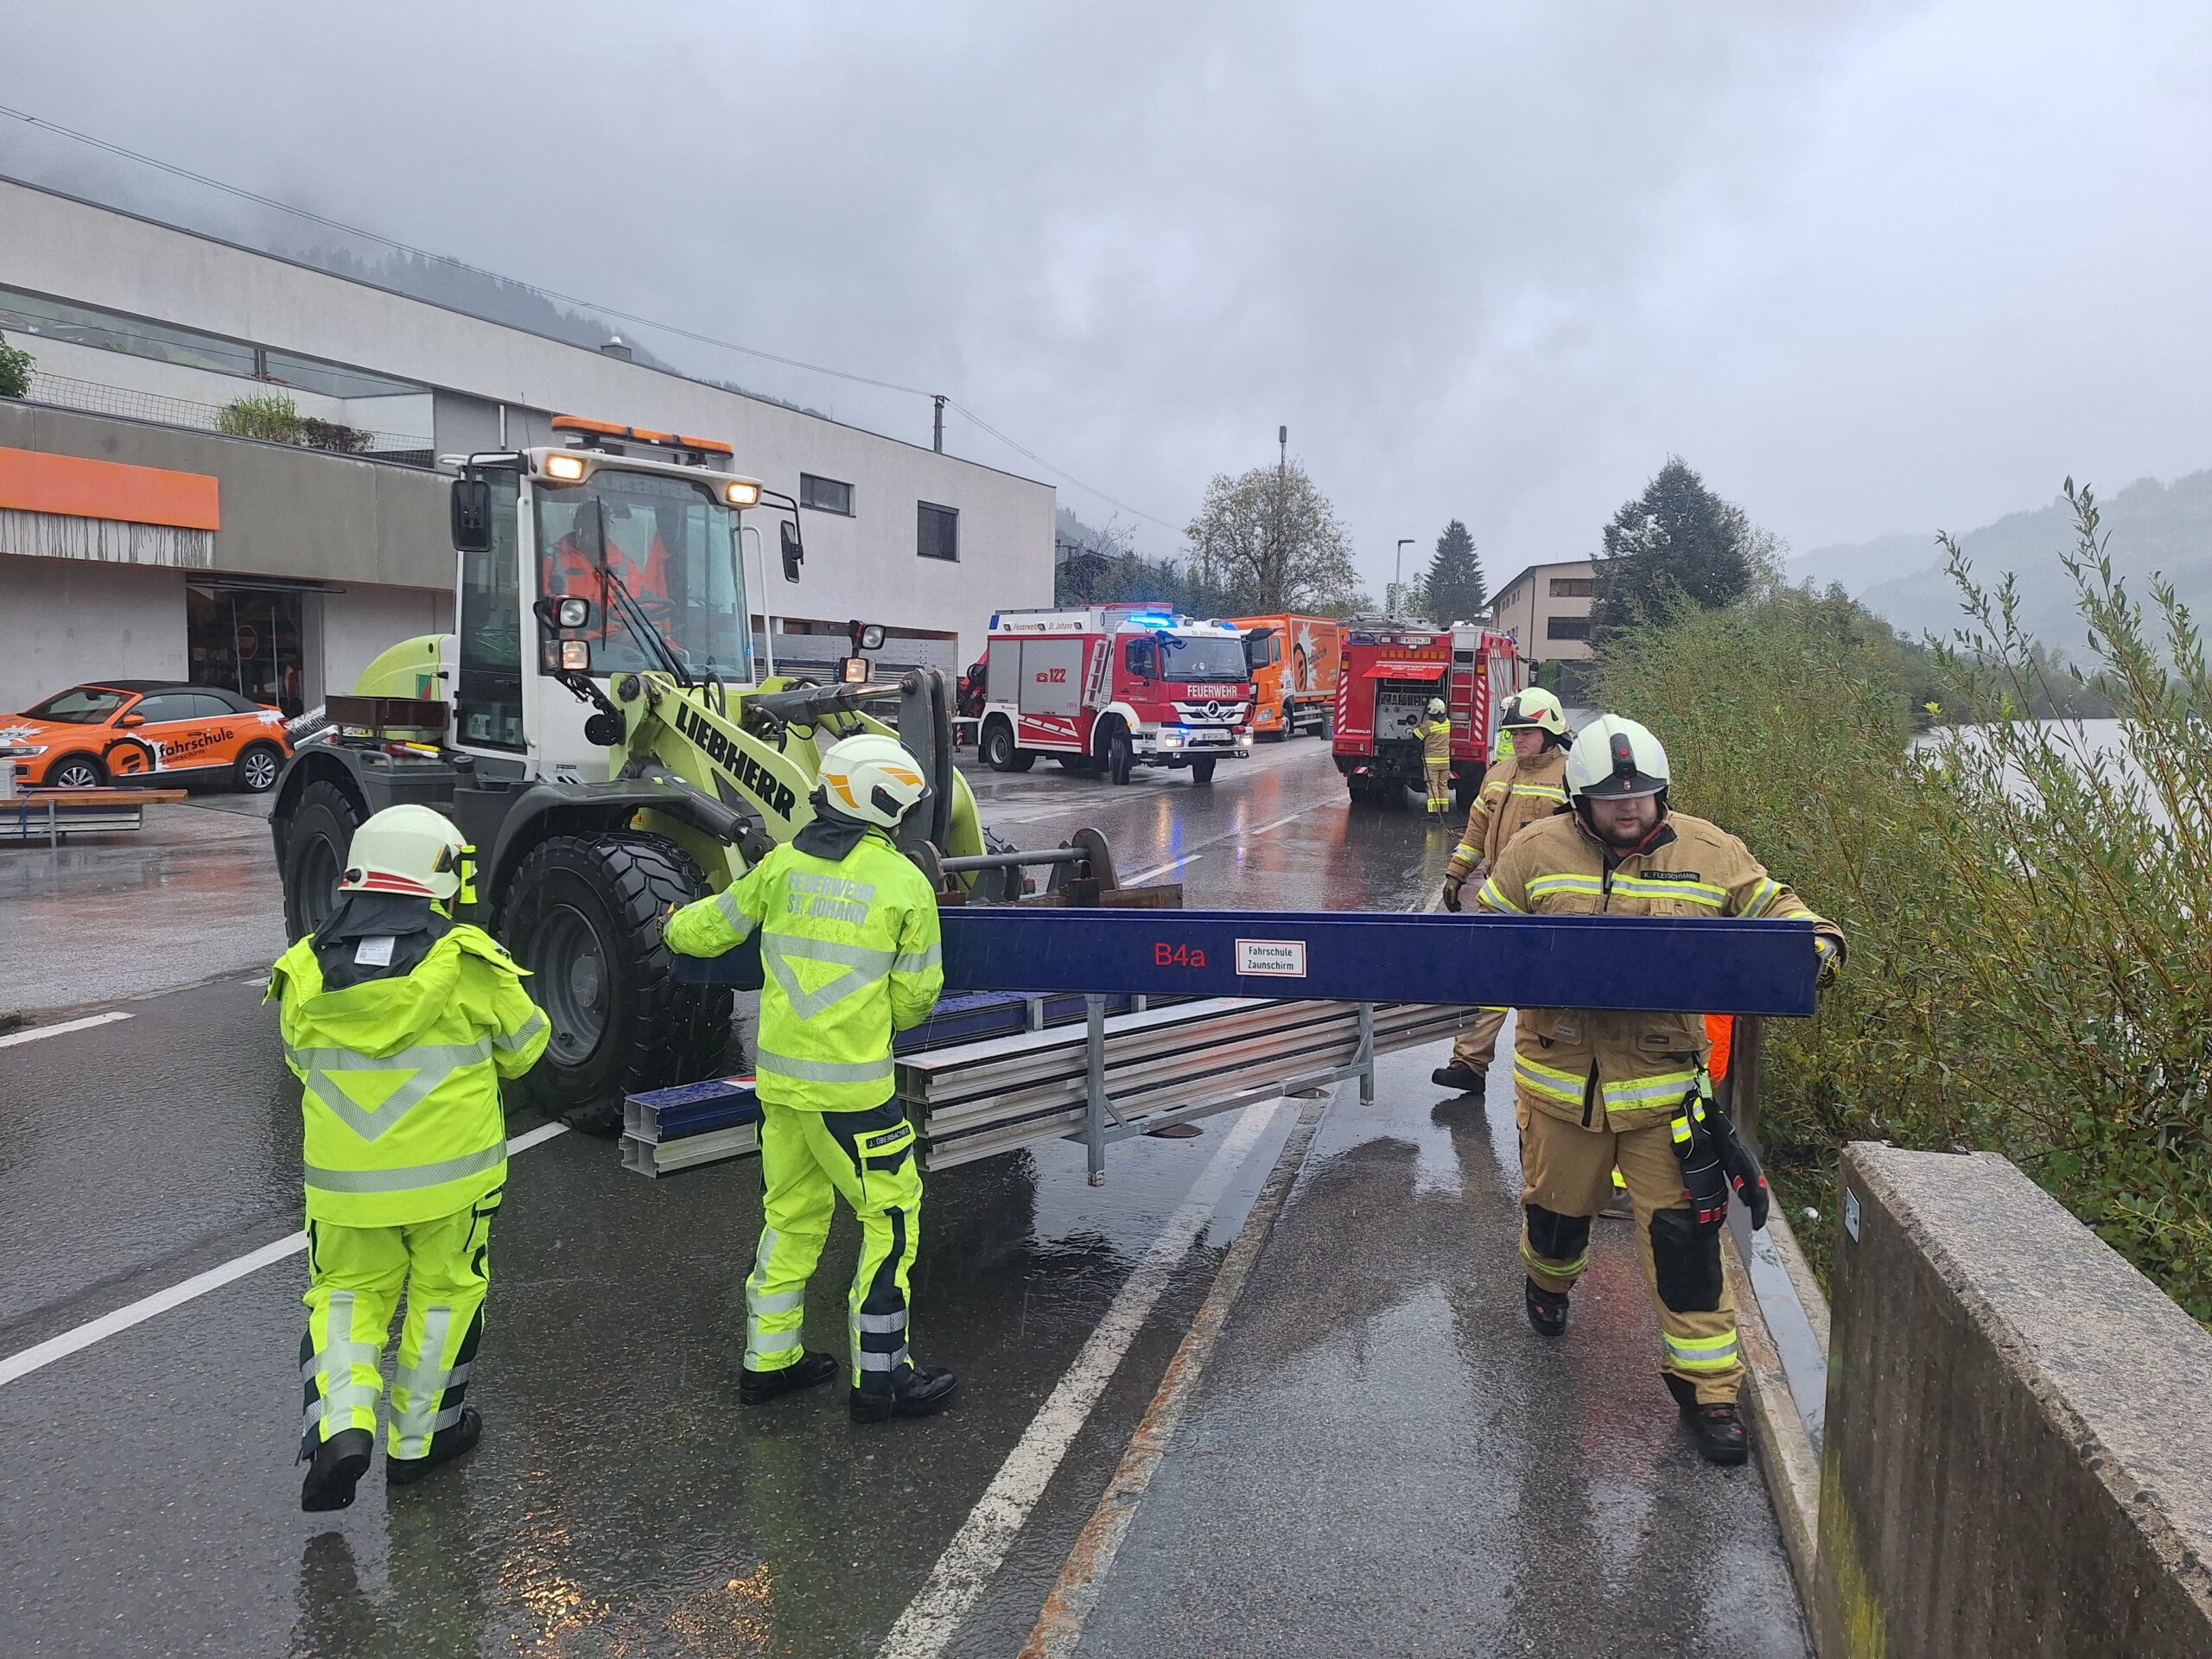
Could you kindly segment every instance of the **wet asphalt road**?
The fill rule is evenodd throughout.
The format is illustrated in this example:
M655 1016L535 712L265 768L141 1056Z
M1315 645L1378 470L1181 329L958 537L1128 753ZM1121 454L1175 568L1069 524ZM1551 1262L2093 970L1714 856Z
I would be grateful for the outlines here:
M612 1147L567 1134L517 1156L495 1241L491 1329L475 1374L487 1440L467 1462L404 1494L387 1494L378 1464L341 1516L297 1513L296 1347L304 1265L295 1255L0 1388L0 1654L873 1655L1123 1282L1227 1135L1219 1118L1198 1140L1124 1142L1104 1188L1086 1186L1080 1149L1059 1144L932 1177L915 1289L917 1353L968 1380L958 1408L931 1421L855 1430L830 1390L741 1416L734 1399L744 1333L741 1281L759 1221L756 1174L743 1162L654 1183L620 1171ZM1756 1474L1699 1465L1660 1393L1629 1239L1604 1237L1567 1344L1543 1351L1518 1319L1510 1127L1438 1103L1423 1052L1387 1060L1381 1102L1332 1105L1185 1432L1139 1518L1084 1647L1103 1653L1803 1653L1780 1549ZM296 1229L296 1106L257 988L234 978L127 1005L131 1020L0 1050L0 1357L22 1350ZM987 818L1022 845L1049 844L1085 823L1107 831L1126 877L1171 863L1193 905L1401 909L1425 904L1454 838L1413 810L1350 810L1320 743L1265 747L1205 791L1163 773L1121 789L1054 771L978 779ZM950 1651L1008 1655L1020 1645L1290 1126L1285 1111L1255 1147ZM842 1217L809 1304L813 1343L837 1347L855 1235ZM1544 1577L1563 1558L1587 1576L1569 1590Z

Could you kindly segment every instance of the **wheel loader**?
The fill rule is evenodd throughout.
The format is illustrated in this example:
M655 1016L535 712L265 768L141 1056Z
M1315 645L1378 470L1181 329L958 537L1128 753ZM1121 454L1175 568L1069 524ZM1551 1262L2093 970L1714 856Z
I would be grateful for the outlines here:
M864 651L882 637L860 626L835 684L755 675L741 531L747 512L775 513L785 578L797 582L805 556L797 502L731 470L732 450L715 441L557 416L556 446L448 457L456 575L454 632L404 640L371 663L351 696L327 699L327 728L301 744L278 784L271 824L290 935L310 933L329 912L353 830L369 813L404 801L429 804L454 818L475 850L457 913L487 928L524 966L555 1034L525 1084L532 1103L583 1128L617 1128L626 1096L737 1070L730 986L679 982L660 932L669 908L720 890L809 820L820 752L860 729L894 734L923 762L932 791L899 836L950 903L1179 902L1179 889L1119 895L1105 842L1090 831L1047 853L1020 854L987 832L952 757L950 688L930 668L878 677Z

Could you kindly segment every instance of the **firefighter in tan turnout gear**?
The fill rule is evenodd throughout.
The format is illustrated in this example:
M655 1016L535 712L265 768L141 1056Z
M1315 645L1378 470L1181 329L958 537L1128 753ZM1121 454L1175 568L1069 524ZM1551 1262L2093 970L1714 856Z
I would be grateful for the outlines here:
M1448 813L1451 804L1451 747L1452 728L1446 705L1441 697L1429 699L1424 720L1412 728L1412 734L1421 741L1427 813L1433 817Z
M894 1091L893 1033L926 1019L943 986L938 905L929 880L890 837L931 793L919 763L892 737L866 733L840 740L822 755L812 820L721 893L677 910L664 928L671 950L694 956L720 956L758 931L764 971L756 1053L764 1223L747 1290L749 1319L740 1402L755 1406L829 1381L841 1369L835 1357L803 1349L804 1297L842 1194L859 1220L862 1237L849 1298L849 1415L858 1423L926 1414L949 1405L958 1384L950 1370L916 1367L909 1356L909 1281L918 1244L922 1185L913 1130Z
M1490 768L1471 808L1465 832L1447 866L1441 900L1447 912L1461 911L1460 890L1468 880L1479 880L1505 847L1525 825L1564 811L1566 749L1570 735L1563 708L1551 691L1529 687L1509 701L1501 713L1500 734L1510 745L1510 753ZM1434 1084L1480 1096L1507 1011L1504 1007L1480 1008L1474 1023L1454 1041L1450 1063L1432 1073Z
M1743 1374L1732 1298L1722 1271L1719 1243L1732 1185L1759 1226L1766 1218L1764 1184L1709 1093L1704 1021L1696 1014L1525 1007L1516 1013L1516 1109L1524 1175L1525 1312L1538 1332L1556 1337L1567 1326L1568 1294L1586 1264L1591 1218L1606 1201L1611 1170L1618 1165L1635 1209L1640 1252L1662 1334L1662 1373L1707 1459L1740 1464L1748 1450L1736 1399ZM1608 715L1583 729L1567 758L1566 781L1573 812L1529 826L1502 851L1478 894L1480 909L1510 914L1610 914L1809 919L1824 982L1841 963L1842 934L1767 872L1738 839L1706 821L1668 810L1668 760L1657 740L1639 723Z
M353 834L334 906L313 935L296 942L274 966L267 996L277 1002L287 1065L302 1079L310 1312L300 1352L305 1406L303 1510L346 1509L373 1450L383 1351L404 1290L406 1303L388 1422L386 1482L402 1487L472 1448L482 1432L478 1407L464 1402L483 1326L489 1232L505 1177L507 1146L499 1082L525 1073L548 1045L549 1023L521 987L524 970L483 931L450 920L448 906L466 885L467 849L457 827L429 807L405 804L374 813Z

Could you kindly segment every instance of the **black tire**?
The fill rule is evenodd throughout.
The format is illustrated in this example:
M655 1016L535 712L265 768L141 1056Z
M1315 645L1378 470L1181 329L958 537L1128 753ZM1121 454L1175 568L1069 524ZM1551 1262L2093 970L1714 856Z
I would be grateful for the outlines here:
M1191 779L1194 785L1210 785L1213 779L1217 764L1217 757L1210 755L1192 759L1190 764Z
M1109 734L1106 754L1106 770L1112 782L1118 786L1130 783L1134 765L1133 743L1127 731L1118 727Z
M336 783L326 780L308 784L302 791L286 841L282 879L287 938L296 940L315 931L334 905L336 884L342 874L353 835L365 816L354 798Z
M252 794L263 793L273 787L281 773L284 758L283 753L274 743L257 741L247 746L238 757L233 768L233 784L239 791Z
M86 753L71 753L54 762L47 773L46 782L48 786L68 788L104 787L109 781L106 768L98 757Z
M1287 742L1298 735L1296 725L1296 705L1293 700L1286 698L1281 706L1278 740Z
M991 769L1002 772L1016 773L1027 772L1034 764L1035 753L1017 748L1012 725L1002 718L991 721L983 731L982 741L982 759Z
M707 882L690 856L664 837L630 832L549 838L525 856L507 885L500 906L497 935L532 976L525 984L553 1027L546 1052L523 1081L523 1096L542 1110L590 1134L619 1132L626 1095L707 1078L734 1069L731 988L677 982L660 930L667 910L705 895Z

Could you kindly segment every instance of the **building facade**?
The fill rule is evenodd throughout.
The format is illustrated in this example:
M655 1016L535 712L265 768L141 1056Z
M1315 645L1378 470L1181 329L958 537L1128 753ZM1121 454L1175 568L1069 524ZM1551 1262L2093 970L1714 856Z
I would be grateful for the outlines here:
M1497 591L1491 615L1491 626L1516 636L1522 659L1535 662L1578 662L1590 660L1590 617L1594 598L1594 560L1585 559L1530 565Z
M362 665L400 638L449 628L454 570L442 457L549 443L558 413L721 439L734 445L735 469L801 501L808 559L798 585L781 579L773 517L755 513L743 537L756 643L786 672L843 655L848 617L887 626L884 661L957 668L980 652L992 611L1052 601L1055 496L1050 486L632 361L626 353L579 347L51 192L0 181L0 339L35 358L29 397L0 403L0 712L17 709L80 679L175 677L224 685L296 710L349 688Z

